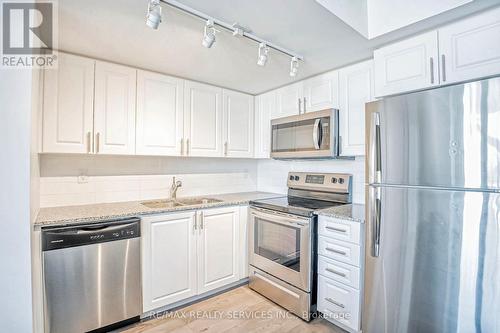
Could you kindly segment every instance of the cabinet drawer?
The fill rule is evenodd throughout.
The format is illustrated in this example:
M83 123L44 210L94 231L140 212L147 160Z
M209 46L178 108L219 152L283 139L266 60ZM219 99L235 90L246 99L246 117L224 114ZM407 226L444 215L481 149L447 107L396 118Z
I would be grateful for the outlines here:
M360 331L360 295L359 291L341 284L333 280L320 276L318 278L318 291L317 310L323 313L326 319L334 323L339 323L346 326L351 329L356 331Z
M333 259L358 267L360 267L360 246L358 245L329 238L322 236L318 236L318 253L328 258Z
M318 231L319 235L329 237L343 241L354 243L358 245L360 244L361 232L361 223L342 221L344 220L328 217L319 216L319 220Z
M318 261L318 274L322 275L329 278L347 285L355 289L360 290L360 268L353 266L334 260L319 256Z

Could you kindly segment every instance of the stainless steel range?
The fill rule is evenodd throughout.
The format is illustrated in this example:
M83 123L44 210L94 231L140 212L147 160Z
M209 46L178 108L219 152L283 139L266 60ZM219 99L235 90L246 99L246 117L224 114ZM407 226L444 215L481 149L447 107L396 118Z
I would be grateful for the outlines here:
M250 288L256 291L305 320L309 321L316 304L315 286L317 217L314 212L320 209L350 203L352 199L352 175L346 174L320 173L305 173L293 172L288 174L288 196L254 201L250 202L249 245L249 262Z

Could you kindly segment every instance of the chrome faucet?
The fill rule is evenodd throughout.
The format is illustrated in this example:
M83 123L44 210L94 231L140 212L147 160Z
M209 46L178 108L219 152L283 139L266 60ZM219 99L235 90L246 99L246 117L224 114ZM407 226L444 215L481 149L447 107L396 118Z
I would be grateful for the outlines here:
M176 179L174 175L170 191L171 195L171 199L176 200L176 194L179 187L182 187L182 182L180 181L176 181Z

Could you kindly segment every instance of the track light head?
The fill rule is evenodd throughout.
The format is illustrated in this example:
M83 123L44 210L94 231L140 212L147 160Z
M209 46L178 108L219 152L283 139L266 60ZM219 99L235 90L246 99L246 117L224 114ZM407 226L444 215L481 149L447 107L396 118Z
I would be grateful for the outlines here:
M291 77L295 77L297 74L299 65L299 61L297 57L292 57L290 64L290 72L289 74Z
M204 35L202 41L202 45L207 48L211 48L215 43L216 39L215 33L216 35L216 30L212 21L208 20L207 19L204 29Z
M150 0L148 5L148 9L146 17L146 25L151 28L157 31L162 20L162 11L160 3L160 0Z
M269 48L265 43L260 43L259 46L258 53L258 57L257 64L260 66L265 66L267 62L268 58Z

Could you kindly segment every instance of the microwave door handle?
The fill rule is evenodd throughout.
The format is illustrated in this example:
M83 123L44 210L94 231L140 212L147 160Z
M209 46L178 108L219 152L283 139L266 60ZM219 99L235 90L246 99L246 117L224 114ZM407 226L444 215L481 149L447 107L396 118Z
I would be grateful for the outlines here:
M321 141L321 132L320 134L321 128L321 118L320 120L319 118L315 120L313 128L313 139L314 147L317 151L318 150L320 149Z

